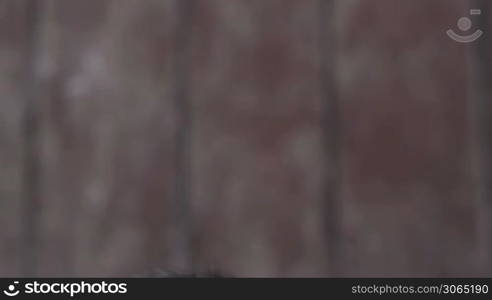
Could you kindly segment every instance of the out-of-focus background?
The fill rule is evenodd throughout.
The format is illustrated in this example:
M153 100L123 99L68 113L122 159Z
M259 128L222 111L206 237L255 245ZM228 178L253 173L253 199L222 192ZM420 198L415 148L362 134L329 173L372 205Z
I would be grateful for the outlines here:
M228 276L480 276L492 274L492 165L487 157L492 154L489 125L490 78L488 1L444 0L143 0L0 0L0 276L135 276L155 272L215 272ZM473 20L471 31L482 29L486 35L472 44L457 44L444 33L450 28L460 33L455 22L463 16ZM481 16L469 16L470 8L482 8Z

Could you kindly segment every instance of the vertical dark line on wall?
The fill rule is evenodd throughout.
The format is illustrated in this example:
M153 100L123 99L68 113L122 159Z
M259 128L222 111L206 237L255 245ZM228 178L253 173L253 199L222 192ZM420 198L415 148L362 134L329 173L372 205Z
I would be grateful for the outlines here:
M190 96L191 92L190 77L190 43L192 31L192 12L194 4L194 0L177 0L176 5L178 18L176 27L175 38L175 51L173 71L175 78L174 86L175 92L175 104L177 116L177 124L175 158L175 183L174 222L178 228L177 243L176 248L186 271L195 271L195 266L193 244L193 229L191 211L191 169L192 149L192 108Z
M475 0L472 8L482 9L481 15L473 19L477 27L485 32L483 36L477 41L472 44L472 93L473 108L476 133L478 150L476 154L478 155L477 163L478 177L478 207L480 216L478 225L481 253L486 253L483 259L487 261L486 272L490 275L492 271L492 102L492 87L490 83L492 78L491 42L490 35L491 25L489 21L491 10L490 11L491 4L489 0Z
M341 173L341 126L340 107L336 82L336 52L337 46L336 42L335 17L335 0L318 0L318 32L320 59L320 93L322 100L322 117L321 122L323 138L324 168L322 199L323 206L322 208L323 232L326 245L328 269L329 274L334 275L340 275L340 270L339 265L341 258L341 210L340 195Z
M26 1L26 28L28 33L27 42L25 77L25 101L23 104L22 121L21 119L23 150L22 148L23 179L22 192L21 227L21 241L20 266L22 276L29 277L36 276L38 270L39 242L40 228L39 224L41 204L40 201L40 165L39 158L40 152L39 145L40 141L39 126L39 108L38 97L39 85L35 73L37 56L39 56L40 36L41 12L43 8L42 1L34 0Z

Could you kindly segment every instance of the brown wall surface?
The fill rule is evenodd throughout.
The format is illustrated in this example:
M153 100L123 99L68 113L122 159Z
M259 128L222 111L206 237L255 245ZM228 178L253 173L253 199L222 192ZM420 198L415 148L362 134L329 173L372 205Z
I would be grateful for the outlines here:
M491 274L488 214L477 196L476 162L473 104L473 47L452 42L445 34L475 3L462 0L350 0L342 1L320 0L84 0L0 0L0 226L0 276L132 276L158 270L185 271L213 271L235 276L475 276Z

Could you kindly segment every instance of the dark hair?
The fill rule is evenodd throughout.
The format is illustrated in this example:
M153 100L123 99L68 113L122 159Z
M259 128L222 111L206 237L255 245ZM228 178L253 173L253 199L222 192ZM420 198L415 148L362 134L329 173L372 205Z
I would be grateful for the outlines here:
M177 272L158 269L156 269L152 271L138 276L136 277L155 278L225 278L225 276L224 276L218 272L206 271L208 272L187 273L183 273Z

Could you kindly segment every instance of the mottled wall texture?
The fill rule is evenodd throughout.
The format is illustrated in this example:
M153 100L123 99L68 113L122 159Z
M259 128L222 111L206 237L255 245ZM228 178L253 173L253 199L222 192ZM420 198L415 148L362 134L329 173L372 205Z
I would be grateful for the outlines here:
M228 276L475 276L492 275L492 204L490 200L492 143L487 142L490 68L487 1L439 0L0 0L0 276L136 276L157 270L180 272L218 272ZM469 15L469 8L481 8L483 13L473 19L487 33L479 42L466 45L454 42L444 34L460 17Z

